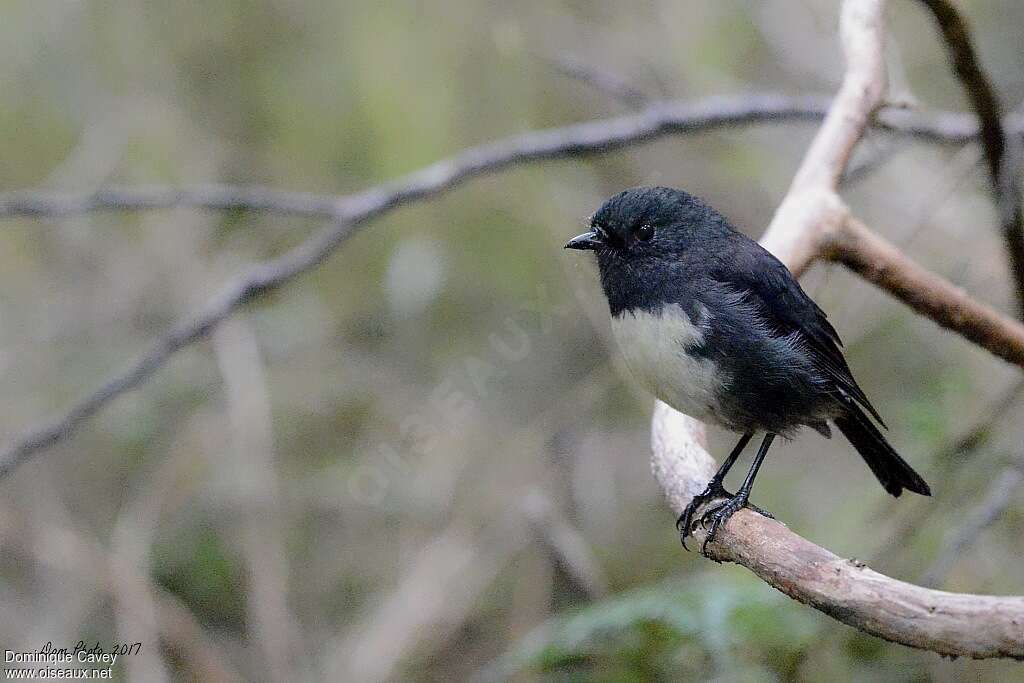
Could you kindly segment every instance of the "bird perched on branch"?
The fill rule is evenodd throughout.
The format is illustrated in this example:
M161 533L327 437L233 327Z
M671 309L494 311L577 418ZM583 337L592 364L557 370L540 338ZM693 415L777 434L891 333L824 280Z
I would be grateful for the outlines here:
M570 240L565 248L593 251L597 257L602 287L610 307L612 331L626 364L636 379L658 398L679 411L743 435L703 492L694 498L677 521L683 546L693 529L693 514L704 503L720 498L703 513L699 523L709 527L702 551L728 517L744 506L769 514L748 503L753 481L776 435L789 437L806 425L830 439L832 421L860 454L887 492L898 497L904 489L930 496L929 486L896 452L871 420L885 424L856 381L840 349L842 343L823 311L807 295L784 264L751 239L735 230L720 213L687 192L664 187L644 187L626 190L606 201L591 219L589 231ZM722 481L756 431L766 433L747 476L735 495L726 491Z

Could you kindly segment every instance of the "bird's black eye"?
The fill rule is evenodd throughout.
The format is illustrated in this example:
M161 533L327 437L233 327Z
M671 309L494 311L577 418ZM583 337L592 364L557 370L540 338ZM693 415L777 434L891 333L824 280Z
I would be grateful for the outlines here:
M636 238L641 241L649 241L654 236L655 230L650 224L642 224L635 231Z

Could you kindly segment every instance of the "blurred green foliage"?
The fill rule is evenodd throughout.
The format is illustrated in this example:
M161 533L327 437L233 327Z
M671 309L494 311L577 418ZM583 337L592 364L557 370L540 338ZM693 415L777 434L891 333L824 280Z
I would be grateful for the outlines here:
M504 679L522 671L534 670L562 680L628 681L706 680L713 677L741 681L791 678L817 632L814 618L804 609L776 593L765 592L752 582L731 582L709 574L696 574L684 580L676 579L634 589L552 619L525 638L482 676L486 679ZM712 592L706 591L706 585L715 585Z

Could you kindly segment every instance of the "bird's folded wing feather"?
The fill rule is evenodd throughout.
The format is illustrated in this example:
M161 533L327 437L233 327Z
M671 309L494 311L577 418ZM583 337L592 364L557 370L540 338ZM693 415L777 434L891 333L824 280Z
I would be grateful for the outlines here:
M742 238L747 242L738 249L723 251L723 256L713 269L712 279L744 293L752 302L757 303L764 313L768 323L782 336L798 333L814 356L815 364L835 382L843 398L856 401L884 426L884 422L855 380L841 350L842 342L826 315L802 289L786 266L755 242Z

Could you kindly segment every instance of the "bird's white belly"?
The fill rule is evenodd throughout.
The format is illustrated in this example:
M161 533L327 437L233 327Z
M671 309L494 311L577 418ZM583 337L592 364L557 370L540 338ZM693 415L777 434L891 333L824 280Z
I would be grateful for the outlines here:
M702 342L705 332L701 325L694 323L679 305L666 305L656 313L639 310L626 311L611 320L612 331L627 366L638 382L658 398L677 410L698 419L714 421L719 394L723 386L723 380L714 362L709 359L690 355L687 351Z

